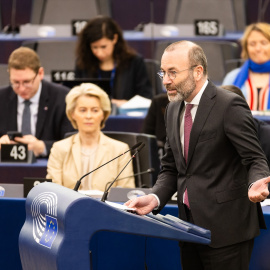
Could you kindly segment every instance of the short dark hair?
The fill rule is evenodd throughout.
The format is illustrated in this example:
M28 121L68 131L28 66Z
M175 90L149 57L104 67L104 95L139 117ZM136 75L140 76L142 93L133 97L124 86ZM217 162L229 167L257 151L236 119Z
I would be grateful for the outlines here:
M224 89L228 90L239 95L240 96L244 99L245 99L245 98L241 90L241 89L236 86L232 85L221 85L220 87Z

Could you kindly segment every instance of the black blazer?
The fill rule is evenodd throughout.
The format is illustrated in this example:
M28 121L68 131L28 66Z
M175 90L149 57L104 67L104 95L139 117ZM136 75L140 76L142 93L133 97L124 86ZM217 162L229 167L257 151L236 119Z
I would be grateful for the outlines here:
M183 158L180 140L180 114L182 102L170 102L166 111L165 120L167 131L167 138L165 146L165 154L162 160L162 170L152 191L159 197L162 208L174 193L178 190L179 217L186 220L184 208L182 201L184 191L187 186L190 206L195 224L210 230L212 235L210 246L215 247L227 246L247 240L259 235L260 227L265 227L260 204L254 204L248 200L248 186L255 181L269 175L269 171L266 158L259 144L252 115L246 101L234 93L218 88L209 82L201 98L191 132L187 166Z
M152 98L152 89L150 81L148 78L146 67L144 61L142 57L137 55L132 58L128 64L128 67L120 70L116 68L115 81L114 79L113 93L111 98L118 99L124 99L128 100L137 95L142 96L146 98ZM97 77L97 76L88 72L88 70L81 70L76 67L75 72L76 78L86 78Z
M258 135L259 141L264 152L268 160L268 163L270 163L270 125L267 123L263 121L257 120L259 119L254 118L254 121L256 129L258 133Z
M56 141L64 138L64 134L67 132L74 131L69 121L66 116L65 109L65 97L69 90L69 89L63 86L45 81L42 81L42 86L39 104L37 121L36 128L36 137L40 140L44 141L47 150L47 154L49 155L52 144ZM11 86L0 88L0 137L8 132L6 131L17 131L17 96L13 90Z
M165 122L164 119L165 110L169 102L168 98L167 93L161 93L161 94L154 96L152 100L151 105L149 109L143 124L142 132L148 134L155 135L158 141L164 144L165 144L166 138Z

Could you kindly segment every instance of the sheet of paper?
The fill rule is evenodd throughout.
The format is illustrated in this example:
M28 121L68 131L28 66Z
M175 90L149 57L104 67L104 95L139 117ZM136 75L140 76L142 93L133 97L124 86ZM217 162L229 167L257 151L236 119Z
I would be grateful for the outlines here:
M270 199L266 199L262 202L261 203L262 208L264 206L270 206Z
M135 210L134 208L130 208L126 206L123 204L116 203L108 201L106 201L104 202L111 206L118 209L128 211L135 211Z
M85 195L96 198L100 198L102 197L104 192L97 190L79 190L78 192Z
M151 104L151 99L148 99L143 97L139 95L136 95L127 102L120 107L122 109L128 109L145 108L149 108Z

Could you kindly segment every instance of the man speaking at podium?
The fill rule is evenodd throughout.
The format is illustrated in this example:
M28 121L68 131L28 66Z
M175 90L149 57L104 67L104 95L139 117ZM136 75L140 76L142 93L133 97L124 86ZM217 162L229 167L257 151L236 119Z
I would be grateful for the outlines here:
M181 41L172 44L166 48L161 60L161 69L158 74L163 81L170 101L165 113L166 133L165 155L162 159L162 169L154 186L152 194L131 200L126 203L129 207L135 208L137 213L141 215L151 212L158 213L165 205L177 190L178 194L179 218L211 230L211 245L206 245L186 242L180 243L181 257L181 262L183 270L205 269L210 270L248 270L254 239L260 232L260 228L265 228L264 220L261 207L259 203L268 196L269 170L266 158L259 144L257 137L252 115L246 102L239 96L226 90L216 87L207 77L207 59L201 47L188 41Z

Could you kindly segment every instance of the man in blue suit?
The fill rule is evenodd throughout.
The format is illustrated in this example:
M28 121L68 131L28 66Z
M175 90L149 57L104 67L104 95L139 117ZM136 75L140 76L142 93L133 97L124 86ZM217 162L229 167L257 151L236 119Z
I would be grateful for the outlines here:
M162 209L176 191L178 192L179 218L211 230L211 243L207 245L186 242L180 243L181 251L181 262L183 270L225 270L229 269L248 270L254 239L260 232L260 228L265 228L264 220L261 207L259 203L268 196L268 184L270 180L270 174L266 158L259 144L253 118L247 103L240 96L215 86L208 78L206 57L201 47L189 41L181 41L172 44L166 48L161 60L161 70L159 74L163 81L170 101L165 114L166 134L165 153L160 164L162 169L154 186L151 194L128 201L126 205L135 209L138 214L145 214L151 211L158 212Z
M7 135L7 131L15 131L24 132L23 137L16 137L15 142L27 144L28 150L32 150L36 156L40 156L47 157L54 142L63 138L65 133L73 130L73 129L65 114L65 97L69 89L63 86L48 82L43 80L44 74L44 70L40 63L38 55L31 49L24 47L20 47L12 52L9 58L8 65L8 70L10 78L10 86L4 87L0 89L0 144L5 144L14 143ZM29 118L29 127L27 131L24 131L26 125L23 118L24 110L26 106L26 102L30 103L28 112Z

